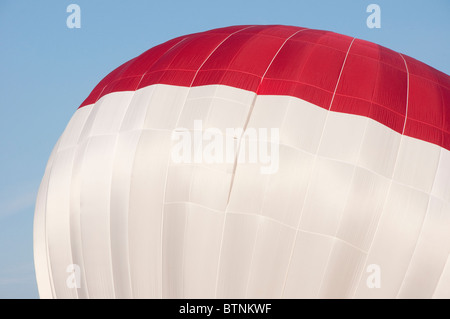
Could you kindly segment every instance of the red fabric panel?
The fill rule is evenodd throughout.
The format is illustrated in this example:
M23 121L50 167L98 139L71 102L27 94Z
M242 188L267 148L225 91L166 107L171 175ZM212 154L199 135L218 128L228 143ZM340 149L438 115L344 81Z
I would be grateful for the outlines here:
M370 109L372 104L374 89L378 76L378 67L379 63L374 58L370 58L361 54L365 48L358 49L358 54L354 54L354 48L357 44L357 41L355 41L347 57L345 65L343 69L332 107L332 111L342 112L359 115L366 116L370 115ZM355 85L356 82L360 85Z
M378 77L374 89L373 102L381 105L395 112L404 116L406 112L407 93L408 87L407 89L408 78L404 63L402 69L398 69L384 63L378 63ZM401 60L400 56L397 57Z
M434 126L440 129L443 128L444 112L443 113L444 107L441 90L439 84L413 74L410 74L409 84L410 86L408 119L413 119L417 121L423 122L426 124Z
M261 95L285 95L297 97L329 110L369 117L400 133L436 144L450 150L450 77L412 58L370 42L349 37L331 32L288 26L232 26L179 37L154 47L117 68L105 77L79 107L94 103L103 96L112 92L136 90L154 84L166 84L185 87L217 84L221 84L255 92Z
M443 101L443 107L444 105L443 112L443 130L448 133L450 133L450 85L448 88L442 87L441 86L441 90Z
M346 53L352 39L344 36L341 41L337 41L334 35L324 31L310 30L304 30L296 34L288 40L275 58L257 92L258 94L275 95L279 94L293 96L301 98L324 108L328 109L330 105L332 97Z
M196 34L186 37L180 42L160 58L145 72L138 89L156 83L184 86L190 86L198 69L204 61L211 53L228 35L224 33L210 33L208 34Z
M168 41L152 48L153 49L148 50L139 56L125 63L110 73L97 85L85 101L80 105L82 106L94 103L102 96L107 93L102 93L107 85L114 81L118 81L121 77L136 76L141 77L144 72L149 69L151 65L163 55L166 54L169 49L181 41L185 37L180 37ZM130 86L122 86L120 91L131 90L136 90L136 87Z

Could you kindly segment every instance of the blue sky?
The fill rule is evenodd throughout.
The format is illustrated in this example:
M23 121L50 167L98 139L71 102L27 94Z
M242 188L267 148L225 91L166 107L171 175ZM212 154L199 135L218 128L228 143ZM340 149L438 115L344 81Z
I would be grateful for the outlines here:
M117 66L154 46L177 36L224 26L243 24L283 24L328 30L375 42L418 59L446 73L450 74L450 0L432 0L428 1L334 0L259 0L255 1L233 0L222 1L206 0L125 1L49 0L42 1L0 0L0 9L0 129L0 298L38 298L38 293L34 274L32 232L35 198L50 152L75 110L100 80ZM70 29L66 26L67 6L73 2L81 7L81 29ZM368 29L366 7L373 2L381 7L381 29Z

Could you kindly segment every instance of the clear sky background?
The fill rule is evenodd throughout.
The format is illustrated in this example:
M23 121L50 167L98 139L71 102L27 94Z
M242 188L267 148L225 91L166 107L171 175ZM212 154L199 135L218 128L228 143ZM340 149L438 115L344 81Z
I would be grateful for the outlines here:
M326 0L221 0L135 0L131 1L97 0L44 0L40 1L0 0L0 244L0 298L38 298L33 261L33 221L35 198L51 150L76 109L100 80L116 67L152 47L177 36L224 26L243 24L281 24L328 30L371 41L413 57L448 74L450 70L450 0L420 0ZM81 7L81 29L70 29L66 26L67 6L73 2ZM369 29L366 24L367 6L373 2L381 7L381 29Z

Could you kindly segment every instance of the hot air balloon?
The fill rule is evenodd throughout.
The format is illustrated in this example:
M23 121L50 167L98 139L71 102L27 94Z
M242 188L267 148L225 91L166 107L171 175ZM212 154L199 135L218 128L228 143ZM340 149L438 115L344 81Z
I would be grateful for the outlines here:
M450 298L450 76L410 57L373 43L327 31L280 25L247 25L227 27L178 37L152 48L115 69L100 82L75 112L51 154L37 197L34 227L34 248L37 282L41 298ZM191 148L190 141L211 142L219 136L215 143ZM266 154L251 161L254 151Z

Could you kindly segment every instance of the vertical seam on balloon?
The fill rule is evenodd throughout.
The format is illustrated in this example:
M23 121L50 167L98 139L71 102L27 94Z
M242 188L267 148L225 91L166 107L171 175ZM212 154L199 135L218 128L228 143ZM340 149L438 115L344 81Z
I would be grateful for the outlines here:
M404 135L405 130L407 121L408 114L409 100L409 76L410 78L408 66L406 61L401 53L399 53L399 54L402 59L404 63L407 75L407 84L406 101L405 118L403 127L402 131L402 135Z
M390 177L388 189L386 195L378 221L376 228L373 234L372 240L367 250L367 254L366 258L364 262L364 266L366 266L371 250L376 238L382 218L383 218L387 203L389 199L394 177L398 162L398 158L402 144L403 135L406 124L409 99L408 100L409 90L409 74L406 62L402 55L399 53L400 56L404 62L406 71L407 79L406 101L405 114L405 118L402 133L400 136L400 139L394 164L391 177ZM357 283L357 287L360 285L362 279L362 275ZM356 287L353 297L357 294L358 289Z
M90 143L90 138L89 133L92 129L93 122L89 126L87 126L90 116L96 117L97 113L98 105L96 109L95 107L99 100L98 100L94 103L93 103L85 122L81 130L77 140L77 149L80 150L80 144L86 143L86 146L81 148L83 151L82 155L84 160L87 149ZM79 211L78 215L79 219L80 241L80 247L82 262L83 263L81 268L84 275L83 279L86 286L86 296L88 299L90 294L89 291L89 286L87 280L86 270L84 258L83 253L83 246L82 225L81 218L82 214L81 209L81 187L82 179L80 176L80 189L78 201ZM86 135L83 140L81 140L84 131L87 131ZM80 170L83 166L83 160L80 164ZM96 110L93 116L94 110Z
M237 167L237 161L239 156L240 150L241 140L239 140L236 153L231 177L230 186L228 193L226 205L224 212L224 220L222 229L222 233L219 252L218 267L216 277L215 297L217 297L219 275L220 273L220 265L222 250L223 243L227 212L232 191L234 183L235 174ZM263 81L265 76L276 57L288 40L298 33L302 31L309 30L305 28L297 31L293 33L293 34L286 38L272 58L261 78L252 101L250 107L243 129L243 136L246 130L257 99L259 88ZM251 260L252 265L254 250L255 246L260 223L258 221L257 230L255 236L255 241L253 246ZM247 295L248 288L248 284L250 279L250 272L247 281L245 294Z
M131 178L133 174L134 161L141 138L142 134L142 130L137 130L139 135L136 142L136 146L133 154L133 158L130 171L130 178L128 196L127 213L126 217L127 221L127 225L126 230L127 234L126 236L127 242L126 246L127 254L126 258L128 267L128 276L131 298L133 298L133 285L131 269L130 256L129 220L130 216L130 210L131 184ZM133 92L120 124L119 129L117 133L117 142L128 110L130 106L137 91L133 91ZM182 41L180 41L169 49L170 50L176 45ZM113 272L113 286L114 284L114 270ZM147 104L146 115L148 110L148 105ZM112 183L111 185L111 195L112 193ZM111 251L111 261L112 259L112 249ZM154 62L156 63L161 57ZM111 222L110 224L110 232L111 230ZM142 81L144 74L141 78ZM114 171L114 165L113 168ZM111 231L110 234L111 237Z
M142 75L139 81L136 86L136 90L133 92L133 98L142 80L152 66L154 65L164 56L170 51L180 44L186 40L190 38L190 36L185 36L160 55L160 57L154 61L154 63L150 66L148 68ZM130 287L131 297L133 298L134 295L132 270L130 258L130 250L129 223L127 228L127 239L128 241L127 246L127 250L128 254L127 258L129 273ZM133 174L134 161L141 139L142 134L142 130L139 131L139 136L137 141L136 148L134 153L132 166L131 170L131 174ZM128 204L128 208L127 221L129 222L130 216L130 201ZM130 180L129 199L131 196L131 178ZM148 104L145 111L145 115L148 113ZM162 276L161 278L161 287L162 285ZM146 120L144 116L144 121ZM131 105L131 99L130 102ZM123 119L122 122L123 124Z
M359 145L358 152L355 162L352 166L352 175L350 180L349 187L346 197L346 202L342 212L341 211L335 233L332 237L339 240L340 238L337 237L342 221L343 216L348 203L352 185L356 174L356 168L358 167L358 163L361 153L362 148L369 123L370 118L365 118L366 123L364 127L364 131L362 135L361 141ZM355 292L357 288L357 284L361 277L356 274L357 279L353 275L354 282L348 284L347 288L351 291L353 288ZM336 244L336 241L334 241L328 258L331 258L332 251ZM333 92L333 97L332 101L330 105L330 111L331 109L331 105L334 99L335 94ZM372 95L371 99L373 99L373 94L374 96L375 89L372 90ZM377 68L377 79L379 72L379 68ZM343 68L342 66L341 73L338 79L340 79L342 72ZM366 255L368 253L360 249ZM362 268L360 272L362 276ZM321 286L319 289L319 294L320 292ZM335 93L337 90L337 84L336 88ZM348 51L348 50L346 57L347 59ZM348 243L345 240L344 243ZM329 261L327 260L327 266ZM355 247L353 248L358 246L351 245Z
M139 86L142 81L144 77L155 64L164 56L170 51L183 42L188 39L192 37L188 36L185 36L173 45L166 51L157 59L156 59L152 65L148 67L148 68L142 75L139 81L136 86L136 90L135 91L139 88Z
M79 243L71 238L71 243L79 246L79 250L81 254L80 256L82 276L83 280L81 281L85 283L85 288L79 287L85 290L87 299L89 297L89 293L88 288L86 277L86 272L83 254L82 236L81 225L81 208L80 204L81 198L81 189L80 191L80 195L77 199L77 204L80 208L78 212L78 216L79 224L78 222L79 230ZM82 168L82 161L78 161L80 159L78 155L81 147L83 157L84 158L86 148L79 144L78 144L76 148L74 160L77 159L77 163L74 163L73 170L76 166L74 165L80 165ZM73 213L72 206L71 204L72 202L70 199L69 205L70 203L70 207L71 217ZM72 249L72 259L75 260L73 255L75 249ZM71 191L70 198L72 198L73 189L71 186ZM75 234L75 232L71 232L71 236ZM74 179L72 179L70 184L72 184ZM88 142L86 142L86 147L87 147ZM80 184L81 182L81 176L80 178Z
M431 298L434 298L434 296L438 287L439 287L439 283L445 270L446 266L450 259L449 260L450 255L448 255L443 267L440 275L437 281L434 289L432 295L431 293ZM442 121L441 126L442 124L442 130L444 127L444 119L446 118L445 113L445 105L446 104L442 103L442 115L443 113ZM438 164L436 170L436 172L438 171L442 161L442 147L438 149L440 150L440 151ZM441 96L441 100L444 101L444 99L441 85L439 85L440 94ZM431 197L431 193L433 193L434 186L436 182L436 175L435 173L435 176L430 195ZM445 131L441 130L442 145L444 145L444 132ZM449 201L440 198L440 196L432 195L437 198L442 200L446 203Z
M369 113L371 112L373 103L373 98L376 90L378 77L379 77L380 70L380 66L378 63L377 68L377 74L376 76L374 85L372 89L371 99L372 101L369 108ZM358 284L360 283L363 273L363 271L361 271L361 272L356 280L355 287L355 289L353 293L353 297L355 295L358 288ZM385 177L385 176L381 174L370 169L368 169L364 167L364 169L366 169L370 172L374 173L378 176ZM364 263L364 265L367 260L370 248L366 251L365 250L366 257ZM382 214L383 208L381 208L381 213L380 211L378 218L378 222L380 219ZM367 124L368 125L372 119L369 116L369 120ZM386 197L388 196L388 192L386 192ZM367 128L367 126L365 131L366 133ZM395 131L394 131L394 132L398 133Z
M127 241L128 239L127 247L128 255L127 257L129 272L130 285L131 297L135 299L133 288L133 275L130 254L130 223L131 201L132 179L135 166L136 156L141 142L143 129L136 129L139 135L136 142L136 146L134 151L132 165L131 163L130 185L128 199L128 205L127 222L128 222L127 227ZM143 122L143 127L144 125L146 116L148 112L149 104L148 102L146 105L144 117ZM150 101L154 93L152 91L149 99Z
M116 281L114 277L114 269L115 269L113 261L112 233L112 206L111 204L112 196L113 180L115 163L117 158L117 148L119 143L119 139L122 125L128 110L130 106L136 91L132 91L128 102L123 113L123 115L117 130L114 135L115 135L115 142L113 147L111 175L111 180L109 190L109 215L108 213L109 221L109 241L110 255L112 284L113 294L114 298L116 298L116 290L115 285ZM129 259L128 242L126 248L127 248L128 274L129 283L131 292L131 278L129 268ZM128 223L128 213L127 211L127 225ZM128 228L127 230L127 237L128 235ZM130 180L130 186L131 184L131 178ZM128 236L126 240L128 241ZM129 196L128 201L129 203Z
M265 76L273 62L278 55L281 50L287 42L290 39L298 33L302 31L309 30L307 29L302 29L297 31L287 38L285 40L275 54L269 64L262 76L259 84L256 91L256 94L253 99L246 121L244 125L243 136L246 130L255 106L258 95L259 89L265 77ZM249 275L247 279L247 283L245 293L245 299L248 295L248 291L251 277L251 270L253 265L254 255L256 247L259 232L260 232L261 221L257 219L257 229L255 234L255 238L253 243L251 256L249 270ZM227 207L231 195L235 174L237 167L237 159L239 155L241 140L239 140L238 152L237 152L232 174L232 179L230 185L227 202ZM261 201L261 205L263 205L267 193L268 185L269 187L270 178L267 178L262 197ZM282 125L286 117L287 111L290 101L289 101L284 115L281 124ZM269 141L266 142L269 143Z
M259 89L267 73L275 59L286 43L294 36L300 32L307 30L308 29L302 29L295 32L284 41L273 57L265 71L262 76L259 84L256 90L256 94L252 102L243 130L243 136L246 130L255 106L258 95ZM258 236L261 226L261 222L258 218L257 223L257 228L253 245L249 269L249 275L247 279L247 283L245 292L245 296L247 299L248 292L251 276L251 270L253 265L254 255L256 247ZM237 161L240 151L241 139L239 139L239 143L238 147L237 156L234 164L231 183L227 201L227 207L230 198L236 170L237 168ZM266 180L266 184L264 188L263 196L261 202L263 205L265 197L267 193L267 189L269 184L269 180Z
M183 105L181 109L177 119L176 124L177 126L180 119L186 103L187 98L194 82L196 78L198 73L203 66L206 62L219 47L227 40L232 36L240 32L250 28L254 27L254 25L250 25L236 31L232 33L227 36L218 44L216 46L208 55L196 71L190 84L188 88L189 90L188 94L187 94Z
M441 140L442 148L445 148L445 135L447 134L444 134L445 128L445 119L447 118L446 114L446 110L443 93L443 87L440 85L439 84L441 98L442 104L442 119L441 126L442 124L441 133Z
M46 204L45 200L40 201L40 195L47 196L48 180L47 169L40 184L37 196L33 221L33 254L35 269L35 276L40 298L48 298L52 297L50 276L48 269L48 263L46 236L45 218L46 208L45 210ZM44 263L44 267L39 266ZM41 205L38 203L40 202L44 203ZM39 278L45 277L44 280ZM43 272L44 276L40 276ZM43 289L45 285L46 289ZM49 168L48 163L47 166Z
M447 267L447 265L450 261L450 254L448 254L447 257L446 262L445 262L442 270L435 287L431 297L431 299L435 299L436 290L438 289L439 285L440 282L442 278Z
M71 208L70 201L72 190L73 169L74 169L76 156L76 149L75 147L74 152L72 158L70 181L68 184L69 189L68 196L69 200L68 205L68 214L69 234L69 246L70 254L69 252L71 263L72 264L74 264L74 255L72 247L72 238L73 234L72 230L71 213ZM76 298L79 299L80 297L77 288L75 290Z
M185 283L186 279L184 265L185 267L186 246L187 239L189 212L190 214L190 207L189 203L184 203L183 206L184 206L185 214L184 228L183 239L183 248L182 252L181 271L181 280L182 288L181 286L182 296L184 298L186 298L186 294ZM191 185L192 187L192 183L193 177L192 177L190 186Z
M74 150L73 158L73 162L71 166L71 176L69 186L69 235L70 251L70 255L72 263L73 265L74 263L74 258L73 239L74 233L72 230L72 216L71 203L72 191L73 171L74 169L76 164L75 162L79 148L77 144ZM84 110L84 112L88 112L88 114L83 124L83 126L80 130L80 134L77 139L77 143L78 143L82 131L86 124L88 118L92 111L93 105L89 108ZM78 299L80 299L80 295L78 292L78 287L75 291ZM84 264L83 266L80 270L85 274ZM83 276L84 281L86 280L85 276ZM80 284L81 286L81 281Z
M335 95L339 86L341 77L351 48L356 38L354 37L351 42L347 50L340 72L333 93L328 110L322 131L322 133L318 145L317 152L315 156L314 167L315 169L315 164L319 155L320 148L324 134L326 125L328 121L329 115L330 114L334 100ZM345 205L343 209L340 213L339 221L336 227L336 231L333 236L332 245L328 255L326 263L324 268L324 272L317 292L318 297L321 293L324 282L325 277L327 273L333 251L336 244L336 237L340 221L343 213L345 209ZM310 184L308 182L308 190ZM348 192L350 192L350 184ZM300 219L299 224L300 226ZM305 198L306 200L306 195Z
M441 159L442 147L439 147L439 157L435 172L434 173L433 186L432 184L431 189L428 193L427 211L426 212L423 218L423 219L420 232L418 237L413 251L406 271L401 283L398 291L396 297L398 297L404 284L407 275L411 266L412 260L416 251L419 241L422 235L427 215L429 214L429 210L431 199L433 187L436 181L436 174L440 165ZM408 72L407 63L402 54L400 54L402 57L404 61L406 67ZM408 73L408 97L409 95L409 71ZM442 92L440 87L439 85L441 97L442 99ZM443 133L441 130L441 137L443 137ZM441 144L443 144L443 140L442 139ZM406 121L405 119L405 123L406 125Z
M52 298L57 299L54 287L54 282L52 273L52 269L49 250L48 246L47 225L47 214L48 192L50 181L51 173L53 169L55 159L53 159L53 161L49 171L49 174L47 183L47 187L45 195L45 199L44 220L44 235L45 243L46 259L48 268L47 269L48 277L50 286L50 290ZM58 150L57 152L57 148L55 151L55 157L56 157ZM58 140L57 146L59 149L59 142Z
M199 67L193 77L189 86L189 92L192 88L192 86L196 78L198 73L203 66L206 62L221 45L228 39L235 34L242 31L253 27L253 25L247 26L239 30L234 32L229 35L224 39L212 50ZM182 262L182 274L183 296L185 296L185 284L184 286L185 278L184 272L185 256L186 244L186 240L183 241ZM184 238L186 238L186 233L188 229L189 212L187 210L185 218L185 229ZM195 171L195 165L193 168L192 177L190 182L189 191L189 199L190 199L192 187ZM177 124L181 116L182 112L186 103L186 100L185 102L177 120ZM187 208L187 205L184 206ZM187 95L186 98L187 100Z
M68 266L72 264L73 264L73 254L71 244L71 237L70 216L70 206L69 204L68 211L68 231L69 237L68 235L69 243L69 254L70 258ZM49 186L50 184L50 179L53 171L53 167L58 157L60 142L59 140L58 142L54 160L52 164L52 168L50 171L48 183ZM56 290L53 286L53 296L54 298L58 298L56 294ZM76 288L75 290L75 295L77 299L78 297L78 292ZM48 186L47 187L47 191L46 202L48 202ZM73 166L75 154L74 155L72 159L72 168L73 170ZM69 184L69 199L70 197L70 182ZM50 260L49 266L51 272L51 262ZM50 252L48 252L49 260L50 258ZM70 291L70 287L69 289L69 293L72 294ZM53 280L53 275L52 277L52 282Z
M170 154L169 154L167 163L166 167L166 171L164 185L164 189L162 205L161 220L161 297L163 297L163 290L164 292L163 283L163 240L164 220L165 202L167 187L167 180L169 171L170 161ZM255 26L252 25L251 26L247 26L232 33L227 36L213 49L205 60L198 69L193 78L191 84L193 83L195 79L197 74L200 69L208 59L219 47L222 44L229 38L233 35L244 30ZM185 97L184 102L181 108L175 125L177 126L186 103L189 92L187 92ZM183 283L184 278L180 279ZM191 90L191 86L187 89ZM186 218L187 220L187 215ZM184 251L184 246L183 249Z
M356 169L360 157L362 148L366 134L371 119L370 117L366 119L366 123L362 137L360 146L356 161L353 167L352 175L349 188L347 195L346 205L343 212L344 213L348 202L348 198L350 193L350 188L353 182L356 173ZM354 286L350 286L350 289L354 289L352 295L354 295L357 289L357 286L361 279L363 273L363 269L361 269L359 275L357 274L355 279ZM337 236L342 219L343 213L340 217L338 225L336 231L335 235L336 239L340 239ZM371 97L372 101L375 93L376 83L372 90ZM376 176L380 176L380 174L364 167L368 171L375 174ZM378 78L380 68L378 64L376 76L376 81ZM365 254L367 259L368 251L360 250ZM372 102L369 111L370 112L372 106ZM334 243L333 246L334 248Z
M111 187L112 179L114 164L114 160L112 160L111 164L111 171L106 175L111 178L110 179L110 185L108 193L108 197L109 197L107 204L107 223L109 224L108 231L109 235L108 233L106 236L109 240L108 239L107 244L109 247L109 251L108 251L110 267L111 277L110 277L111 281L112 295L114 299L115 297L114 272L113 266L112 263L112 254L111 231ZM117 133L113 135L110 135L115 137L114 140L113 153L114 153L117 145L118 139L118 135ZM110 276L105 276L108 278Z
M436 175L441 159L442 147L439 147L439 159L434 173L433 186L432 184L431 189L428 193L427 211L426 211L422 222L421 229L409 261L408 266L403 278L396 296L396 298L398 297L401 291L405 281L407 275L411 266L412 261L418 245L420 239L422 235L424 226L426 221L426 218L429 213L429 209L431 200L431 195L435 181L436 181ZM408 76L408 91L407 100L408 102L409 92L409 73L406 61L401 53L399 53L403 60L404 61ZM403 131L404 133L406 122L406 117L405 119L405 123ZM441 97L442 99L442 92L440 88ZM442 130L441 132L441 137L442 135Z
M255 237L253 241L251 257L250 260L250 264L248 270L248 276L247 281L244 298L248 299L247 298L249 285L251 276L251 272L253 264L254 258L254 253L255 251L258 238L258 234L260 233L261 229L261 223L262 223L259 217L261 215L255 215L257 224L256 228Z
M76 153L75 149L72 158L71 168L70 177L70 181L68 184L69 191L68 192L69 199L68 208L68 225L69 231L68 229L69 237L69 249L70 253L69 253L71 264L74 264L72 246L72 238L71 221L70 202L71 187L71 183L75 158ZM76 287L75 292L76 298L79 299L78 291Z
M127 260L129 275L128 274L129 281L131 298L134 298L133 287L133 282L131 266L130 257L130 208L131 198L132 180L134 169L136 155L138 150L141 139L142 134L142 130L137 130L138 135L133 154L133 158L131 163L130 174L129 188L128 193L127 214L126 219L127 217L127 225L126 229L127 235L126 234L127 243L126 248L127 246L127 257L126 255Z
M352 176L351 176L346 197L346 202L342 211L341 211L334 235L332 237L339 240L338 235L339 231L346 208L348 203L352 185L356 174L356 170L358 166L358 162L361 152L362 147L364 142L364 138L366 134L369 123L369 118L365 118L366 123L364 129L359 147L359 151L354 164L352 164ZM356 286L359 281L359 277L357 280L354 275L353 279L355 279L354 283L349 283L349 286L346 287L351 290L353 286L356 292ZM331 258L331 254L336 244L336 241L334 241L328 258ZM369 254L361 249L365 255ZM348 243L345 240L344 243ZM329 261L327 260L327 266ZM356 245L351 244L355 247ZM319 292L320 294L320 287ZM362 270L361 273L362 275Z
M413 258L417 249L418 244L422 235L427 216L429 212L430 202L431 197L429 193L428 195L427 206L425 213L422 218L422 223L420 229L419 235L418 235L415 243L414 248L409 259L408 265L404 274L401 282L398 288L398 290L396 294L396 299L398 298L403 286L405 282L405 280L410 269Z
M265 76L276 57L289 39L290 39L298 33L310 29L302 29L297 31L287 38L285 40L275 54L269 64L262 76L257 88L251 104L250 103L250 108L243 128L243 132L241 137L244 135L251 117L258 95L259 89L263 81ZM239 156L240 150L240 138L237 149L237 150L233 167L232 175L232 179L230 183L230 188L228 192L227 205L228 206L232 190L232 187L234 182L235 172L237 168L237 160Z
M333 104L335 95L338 88L343 71L348 55L353 43L356 38L354 37L351 42L347 51L341 68L337 81L330 103L328 110L329 111L331 111L332 105Z
M300 225L304 209L304 207L310 188L312 175L315 170L321 143L322 141L329 113L331 112L331 108L340 80L348 55L353 43L356 38L354 37L350 43L343 61L339 75L333 93L331 101L326 113L324 122L321 134L317 145L317 149L314 155L314 159L310 174L309 176L304 198L298 219L296 230L294 237L292 246L284 281L283 286L280 297L283 297L285 290L291 264L294 253L295 248L298 235L300 229ZM322 285L323 278L319 285L318 294L320 293L320 289ZM326 266L324 268L326 272L328 264L328 258ZM332 251L330 250L330 256ZM335 239L333 237L333 242Z
M92 107L92 109L80 134L80 139L83 132L86 128L86 135L84 138L86 142L86 146L83 152L83 157L85 157L87 151L92 140L93 135L90 135L96 119L98 115L98 110L100 106L96 104L105 97L103 96L97 100ZM80 190L80 233L81 231L80 240L81 238L80 244L83 249L83 238L82 234L83 232L82 223L83 225L82 218L83 213L81 209L82 187ZM89 286L87 280L86 271L85 269L85 274L86 290L88 297L91 293L89 291ZM92 121L88 127L86 125L92 116ZM83 179L81 177L80 184L80 188L82 185ZM112 281L113 292L114 296L114 283ZM85 267L85 262L83 257L83 262ZM111 266L111 274L112 272L112 264ZM81 166L81 170L84 168ZM103 89L107 88L105 86Z
M58 150L56 150L55 155L49 174L49 178L47 187L46 198L46 206L45 213L46 211L45 226L45 232L46 246L48 263L50 279L51 281L52 297L53 299L57 299L56 291L54 283L52 268L51 255L50 257L49 243L47 231L47 223L48 217L47 219L48 204L47 206L48 200L49 188L54 166L57 158L58 158ZM58 149L59 147L59 142L58 144Z
M80 184L79 201L78 206L79 204L79 216L80 236L80 249L83 253L84 250L83 243L83 239L82 232L83 234L82 227L82 216L81 205L82 177L80 177ZM88 299L90 294L89 290L89 287L87 279L87 273L85 265L86 265L85 262L83 254L82 253L83 263L83 267L82 267L84 275L84 279L86 286L86 291L87 297ZM83 149L83 160L86 154L86 151L91 141L91 137L86 137L85 141L86 145ZM84 169L83 168L83 162L80 163L80 170Z

